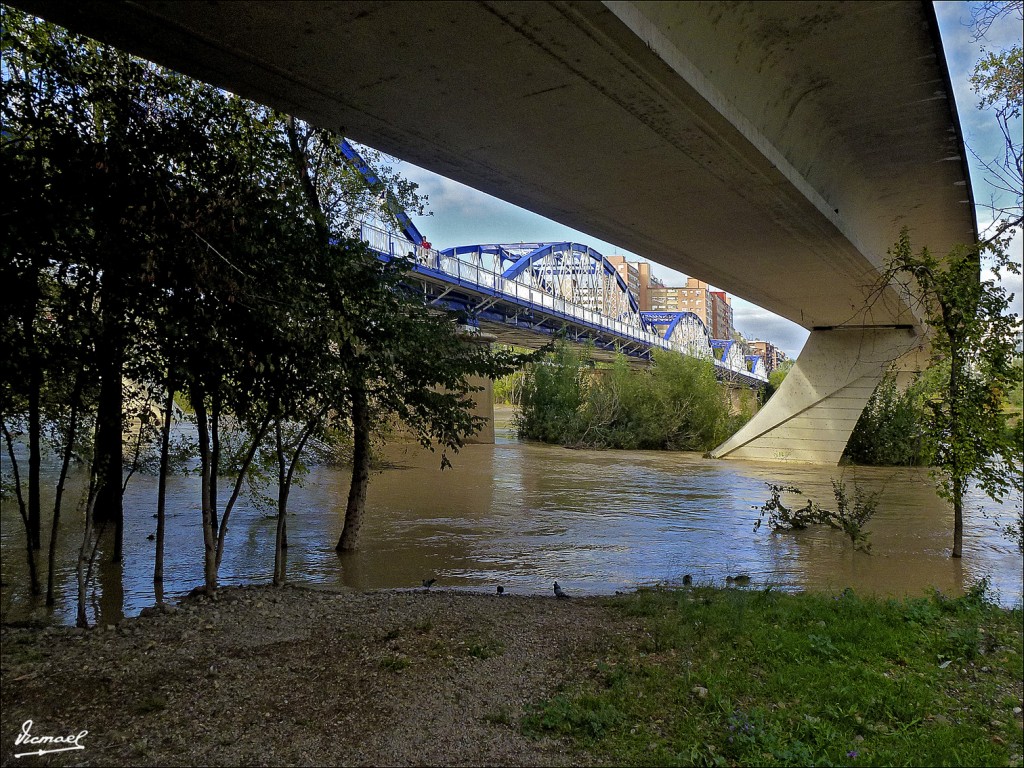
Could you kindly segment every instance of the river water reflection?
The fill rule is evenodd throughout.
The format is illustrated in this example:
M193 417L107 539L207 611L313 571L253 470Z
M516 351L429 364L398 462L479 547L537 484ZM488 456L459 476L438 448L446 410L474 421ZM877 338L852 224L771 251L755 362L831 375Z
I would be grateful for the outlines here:
M1022 598L1021 557L999 531L1019 500L968 518L962 561L950 559L952 511L934 495L926 470L800 467L707 460L690 453L589 451L517 442L508 426L499 422L497 445L465 446L449 470L438 471L439 457L412 445L392 445L386 450L392 467L372 477L361 551L339 559L334 550L344 512L347 472L317 467L290 500L288 573L289 581L364 589L417 587L423 578L436 577L438 587L493 591L498 583L512 593L550 593L554 579L574 594L605 594L657 583L678 583L686 573L697 583L723 583L728 574L749 573L753 588L771 585L786 589L844 589L892 595L920 595L932 587L953 595L985 576L1003 604L1016 605ZM755 508L767 498L766 480L796 486L823 503L832 501L830 479L838 476L883 493L879 510L869 525L874 554L856 553L839 531L818 530L772 535L765 527L754 534ZM136 475L126 490L125 567L103 564L90 600L96 621L111 623L153 603L152 564L156 478ZM173 598L202 583L202 540L196 476L173 478L167 524L165 590ZM222 584L267 583L272 575L275 521L272 511L246 500L234 513L220 576ZM4 501L2 513L3 618L22 619L30 608L25 591L24 534L14 502ZM74 565L81 534L80 515L71 514L62 534L59 574L61 602L52 618L69 623L74 617Z

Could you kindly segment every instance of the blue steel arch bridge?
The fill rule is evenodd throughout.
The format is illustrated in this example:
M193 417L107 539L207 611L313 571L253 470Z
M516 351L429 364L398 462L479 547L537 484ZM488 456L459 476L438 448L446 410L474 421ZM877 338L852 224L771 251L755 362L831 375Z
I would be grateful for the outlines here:
M414 281L432 304L463 313L467 323L495 336L498 342L536 348L557 334L576 343L592 345L594 359L610 361L619 352L638 365L649 364L656 348L713 361L718 378L754 387L767 381L762 357L746 354L736 341L712 339L703 321L691 312L643 312L615 268L603 255L586 245L572 242L467 245L441 250L428 247L422 237L412 239L363 222L359 237L383 258L408 257L413 263L410 282Z
M535 349L556 335L592 347L594 359L610 361L619 352L636 365L649 365L656 348L712 361L718 378L754 387L768 381L762 357L746 354L734 340L713 340L702 320L691 312L643 312L614 266L603 255L587 245L573 242L465 245L441 250L433 249L405 211L390 197L387 202L402 231L401 235L363 221L360 225L360 237L382 258L408 257L414 264L410 281L415 281L431 304L460 312L469 325L492 334L500 342ZM373 189L379 185L378 177L354 147L343 139L340 150Z

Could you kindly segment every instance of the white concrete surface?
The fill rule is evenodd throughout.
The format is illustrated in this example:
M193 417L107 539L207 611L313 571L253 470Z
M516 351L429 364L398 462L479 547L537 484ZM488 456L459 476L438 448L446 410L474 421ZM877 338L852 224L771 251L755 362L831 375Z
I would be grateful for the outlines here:
M920 346L924 339L911 329L850 329L812 331L802 353L780 388L762 409L738 432L711 453L713 457L724 458L827 464L838 463L851 433L870 396L892 362Z

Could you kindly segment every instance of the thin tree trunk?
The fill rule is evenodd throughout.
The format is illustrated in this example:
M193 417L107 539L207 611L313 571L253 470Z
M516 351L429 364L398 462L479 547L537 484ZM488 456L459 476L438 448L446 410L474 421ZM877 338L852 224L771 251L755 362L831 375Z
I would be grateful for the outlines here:
M204 547L204 576L206 592L211 596L217 589L216 536L213 511L211 505L212 500L211 489L211 466L212 462L210 442L209 419L206 409L205 396L200 395L193 403L196 415L201 463L201 495Z
M55 603L55 569L56 551L62 502L66 479L74 446L78 422L81 394L84 384L84 372L80 370L76 375L75 386L72 394L67 436L63 451L62 464L56 489L48 553L46 605L52 607Z
M126 472L122 470L122 477L121 488L122 498L130 480L139 469L144 442L147 436L146 422L143 417L144 412L151 410L151 405L155 405L155 401L151 399L153 392L147 392L146 398L140 405L139 411L134 415L139 421L139 426L134 438L134 445L131 451L131 459Z
M965 479L961 466L960 450L962 445L972 437L965 433L960 416L960 408L963 395L961 377L965 374L966 365L963 348L955 340L955 330L947 322L947 332L951 339L950 350L950 375L949 380L951 443L954 452L951 458L951 466L954 514L954 537L952 558L962 558L963 518L963 495Z
M28 398L29 475L28 480L28 533L32 548L38 551L41 547L41 497L40 493L41 443L41 408L40 404L42 380L40 366L34 359L31 364Z
M963 536L963 498L964 482L959 478L954 478L953 483L954 528L954 539L952 555L953 558L962 558Z
M41 503L40 499L41 435L41 395L43 372L38 356L34 356L29 360L28 405L28 445L29 449L28 470L28 498L26 526L29 547L35 550L41 549ZM25 342L28 349L36 348L35 325L36 319L40 312L40 297L39 276L38 272L32 290L32 311L23 318L22 323ZM33 594L39 594L38 580L33 576Z
M352 388L353 455L352 480L348 496L344 526L336 550L340 552L351 551L357 547L359 533L364 520L366 493L369 480L370 450L370 411L364 384L360 382Z
M269 414L261 424L253 438L247 455L239 469L233 489L222 515L219 524L217 540L217 551L216 562L219 569L224 552L228 521L232 510L239 494L247 472L262 441L269 427L270 421Z
M122 488L123 442L123 358L118 330L107 333L99 346L101 358L99 368L101 381L97 413L97 430L95 463L98 475L98 484L95 514L97 523L115 523L114 561L119 562L122 554L123 536L123 497ZM104 326L109 327L113 321L108 320ZM108 313L117 311L108 307Z
M219 474L221 455L221 444L219 432L219 422L221 411L219 397L215 394L212 398L212 405L210 415L211 454L210 477L210 485L209 490L212 525L215 532L219 531L218 490Z
M154 591L157 604L163 604L163 575L165 524L166 494L169 471L169 452L170 434L172 423L175 387L172 382L168 380L162 433L158 489L157 508L156 548L154 566Z
M275 543L275 558L273 582L274 586L281 586L285 579L286 520L289 491L289 485L286 481L287 477L287 469L284 451L281 423L279 418L275 424L275 433L276 455L278 467L278 514Z
M302 430L295 448L287 463L285 458L281 425L280 419L275 425L276 431L276 447L279 475L278 525L275 546L275 559L274 582L275 586L281 586L286 579L287 526L286 522L287 506L294 475L306 443L317 427L321 418L326 414L328 409L324 408L310 420Z
M6 425L0 422L7 447L9 457L14 478L14 485L19 508L19 512L24 524L26 535L26 550L30 581L30 594L35 595L40 594L40 586L36 569L34 550L32 542L27 506L22 490L22 483L13 445L13 438Z
M98 494L97 476L94 468L91 476L87 500L85 520L85 528L77 564L77 584L78 588L76 626L83 629L89 627L86 610L87 589L96 555L100 535L102 534L102 526L99 534L93 543L93 532Z

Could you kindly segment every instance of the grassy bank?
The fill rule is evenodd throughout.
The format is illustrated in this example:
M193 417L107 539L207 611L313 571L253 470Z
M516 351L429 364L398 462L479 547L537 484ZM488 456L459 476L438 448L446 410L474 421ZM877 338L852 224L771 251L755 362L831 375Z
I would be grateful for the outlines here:
M625 765L1000 765L1021 764L1022 616L987 604L981 591L953 601L938 596L898 601L768 591L698 588L595 598L485 594L433 589L362 593L244 586L96 629L0 627L0 765ZM16 737L30 719L38 736L88 731L84 751L15 759Z
M562 734L614 765L1021 765L1022 613L998 608L987 601L982 587L957 600L939 595L899 601L862 598L848 591L839 596L696 588L684 591L649 591L608 601L608 607L633 629L621 633L590 665L589 673L525 717L523 727L529 734Z

